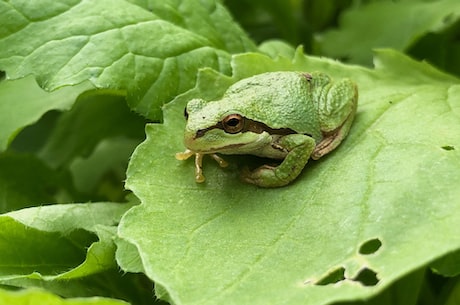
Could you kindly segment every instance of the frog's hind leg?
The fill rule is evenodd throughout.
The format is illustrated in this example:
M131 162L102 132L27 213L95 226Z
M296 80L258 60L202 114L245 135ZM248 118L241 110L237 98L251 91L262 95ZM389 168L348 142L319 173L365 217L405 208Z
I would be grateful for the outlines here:
M257 185L261 187L278 187L286 185L295 179L300 173L305 166L309 159L311 154L315 147L315 140L311 137L300 134L293 134L281 137L278 144L289 152L281 163L277 166L264 165L252 171L245 170L240 174L243 181Z
M330 132L323 133L323 138L321 142L317 144L311 156L312 160L317 160L326 154L330 152L336 148L341 142L345 138L349 131L353 122L355 111L352 111L342 125L336 129Z
M316 146L311 156L312 159L316 160L335 149L347 135L352 124L355 114L357 106L358 93L356 85L351 81L347 79L344 79L336 83L329 84L329 88L319 97L319 116L323 138Z

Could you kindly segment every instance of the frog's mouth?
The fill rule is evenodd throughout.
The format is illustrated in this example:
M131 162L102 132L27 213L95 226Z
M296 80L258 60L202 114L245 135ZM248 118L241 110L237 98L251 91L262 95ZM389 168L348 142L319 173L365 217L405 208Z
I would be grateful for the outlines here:
M189 149L195 153L204 154L208 154L221 153L225 154L227 152L233 151L242 150L243 147L247 146L251 146L250 141L246 142L245 140L244 142L232 143L227 145L219 146L218 145L214 146L211 145L205 149L194 149L194 147L190 147L186 145L188 149ZM256 140L254 143L256 143L261 142Z
M246 143L234 143L236 144L232 144L220 147L212 148L208 149L206 152L202 152L202 153L209 154L220 152L221 153L225 153L225 151L234 151L238 149L240 149L244 146L248 144Z
M195 153L204 154L213 154L217 153L226 154L249 154L258 155L258 152L265 147L270 147L272 143L277 141L278 135L271 135L267 132L263 132L259 134L255 133L247 132L239 134L227 134L220 131L221 135L217 137L207 135L203 137L186 144L187 148ZM219 141L213 142L214 138L220 139ZM223 142L222 139L226 139Z

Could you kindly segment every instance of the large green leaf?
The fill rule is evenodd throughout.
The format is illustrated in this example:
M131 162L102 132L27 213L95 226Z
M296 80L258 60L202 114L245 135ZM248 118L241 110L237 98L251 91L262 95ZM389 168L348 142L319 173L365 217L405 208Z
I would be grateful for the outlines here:
M0 216L1 237L1 254L0 283L12 287L40 287L61 296L72 297L106 296L130 301L134 304L151 304L154 300L151 289L152 283L143 275L120 273L114 259L115 251L115 245L113 241L117 225L121 216L132 204L106 203L53 205L49 206L25 209L5 214ZM136 204L136 199L131 201Z
M17 279L44 279L48 280L80 278L115 267L114 261L115 247L113 240L115 227L124 212L133 205L128 204L106 203L93 203L89 204L74 204L54 205L24 209L0 215L1 239L0 248L1 264L0 279L1 283L18 283Z
M212 67L223 72L229 72L229 52L242 52L255 49L253 44L233 21L228 13L218 1L214 0L203 1L198 4L194 0L158 2L150 8L144 1L110 0L67 0L65 1L22 1L16 2L0 1L0 13L2 17L0 35L0 45L9 47L0 47L0 70L6 71L7 77L15 79L31 74L35 75L40 85L47 90L52 90L65 85L73 85L88 80L98 88L109 89L111 93L127 94L132 106L138 111L148 117L157 120L161 117L160 106L178 94L186 91L194 86L197 69L201 67ZM199 8L192 18L185 17L196 4ZM224 32L215 31L219 29L225 28Z
M322 54L338 58L344 58L351 62L370 65L372 61L372 48L390 47L398 50L405 51L428 33L441 32L454 25L460 19L460 2L456 0L442 0L434 1L414 0L412 1L376 1L350 9L342 16L339 28L329 31L317 37ZM425 45L424 48L430 47L434 52L423 52L424 56L431 56L438 52L440 41L431 46Z
M161 287L160 294L178 304L319 304L370 297L381 291L403 276L425 266L435 259L460 248L460 236L458 232L460 196L460 80L439 72L426 64L416 62L394 51L382 50L377 53L374 70L340 64L330 60L305 56L299 51L293 60L286 58L273 59L259 54L246 54L233 57L234 77L230 78L208 70L202 71L197 89L165 107L165 125L147 125L147 140L136 149L129 165L126 184L143 203L124 214L119 229L119 235L129 243L126 260L118 253L119 261L134 261L135 252L139 253L143 268L136 262L130 267L142 270ZM238 166L249 159L245 156L227 158L232 164L223 171L211 160L205 160L203 169L208 181L201 186L194 183L193 163L174 160L174 153L183 150L182 138L184 125L183 108L187 100L193 96L216 97L232 83L238 79L269 70L322 70L335 78L350 77L358 83L360 95L357 117L348 137L337 150L319 161L311 161L296 182L284 188L262 189L238 181Z

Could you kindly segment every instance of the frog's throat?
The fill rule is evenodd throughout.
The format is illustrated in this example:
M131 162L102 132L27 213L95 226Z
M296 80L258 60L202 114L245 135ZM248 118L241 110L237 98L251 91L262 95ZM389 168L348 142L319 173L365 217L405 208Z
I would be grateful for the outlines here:
M261 122L249 119L244 117L244 126L241 131L242 133L247 132L251 132L259 134L266 132L273 135L285 135L298 133L290 128L282 128L276 129L272 128ZM195 135L194 139L200 138L206 134L209 130L216 129L220 129L226 132L223 126L222 120L216 123L216 124L206 128L198 130Z

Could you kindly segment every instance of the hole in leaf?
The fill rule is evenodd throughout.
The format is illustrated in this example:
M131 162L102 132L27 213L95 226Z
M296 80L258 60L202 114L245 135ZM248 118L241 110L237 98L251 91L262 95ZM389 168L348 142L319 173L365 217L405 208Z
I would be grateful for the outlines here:
M377 277L377 273L370 269L366 268L365 268L359 272L359 273L353 280L360 283L365 286L375 286L379 281L379 279Z
M454 146L446 145L444 146L441 147L441 148L447 151L451 151L456 149L455 148Z
M345 271L345 268L341 267L337 269L328 274L324 277L318 281L317 280L316 285L317 285L323 286L333 284L344 280L345 279L344 275Z
M367 241L362 244L359 250L359 253L363 255L368 255L376 253L382 245L382 243L378 238L374 238Z

